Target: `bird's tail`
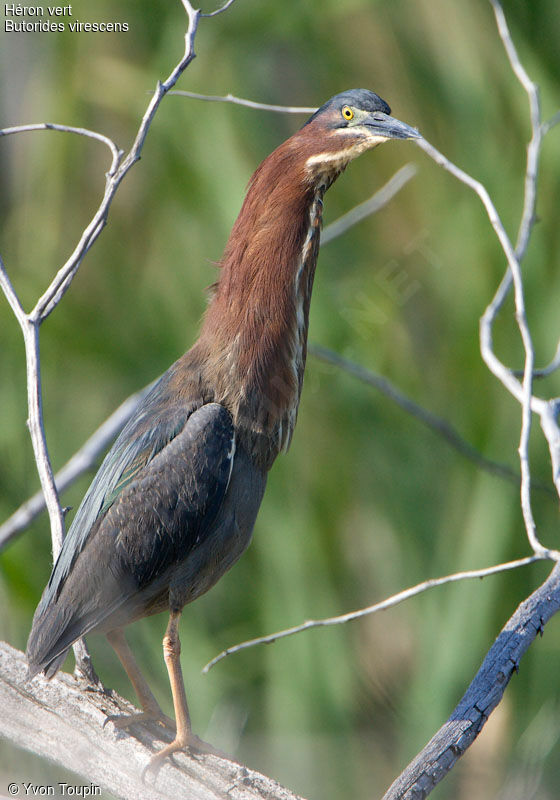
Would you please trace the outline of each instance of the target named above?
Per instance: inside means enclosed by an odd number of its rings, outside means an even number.
[[[98,627],[130,598],[130,591],[123,591],[121,583],[119,591],[115,589],[112,603],[108,603],[100,609],[96,593],[90,590],[89,596],[69,579],[58,597],[53,598],[46,590],[35,612],[27,644],[26,653],[28,664],[28,680],[42,671],[48,679],[52,678],[62,665],[68,651],[76,641]],[[119,627],[121,623],[120,618],[115,620],[115,627]],[[126,613],[123,618],[125,623],[131,620]],[[112,630],[111,626],[102,630]]]
[[[26,651],[28,666],[27,680],[31,679],[42,670],[48,678],[52,678],[61,666],[71,645],[65,645],[60,636],[61,631],[56,619],[57,613],[40,613],[40,606],[36,612],[27,644]]]
[[[28,681],[35,677],[39,672],[44,671],[45,676],[49,679],[53,677],[62,665],[69,650],[66,650],[46,664],[35,660],[34,661],[28,650],[26,653],[28,664],[28,669],[26,678]]]
[[[52,603],[44,607],[42,601],[36,610],[27,643],[26,654],[28,665],[28,680],[42,671],[48,679],[52,678],[61,666],[69,649],[86,631],[82,620],[76,618],[65,604]]]

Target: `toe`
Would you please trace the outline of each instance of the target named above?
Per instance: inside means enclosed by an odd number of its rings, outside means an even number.
[[[143,724],[151,722],[155,722],[175,732],[175,722],[166,715],[161,712],[139,712],[141,713],[126,715],[113,715],[107,716],[103,724],[103,728],[108,722],[112,722],[115,727],[119,729],[125,729],[136,724]]]

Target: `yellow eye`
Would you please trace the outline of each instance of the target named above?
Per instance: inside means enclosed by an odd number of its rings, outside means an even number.
[[[353,119],[354,115],[354,113],[350,107],[346,105],[343,107],[341,112],[343,117],[348,121]]]

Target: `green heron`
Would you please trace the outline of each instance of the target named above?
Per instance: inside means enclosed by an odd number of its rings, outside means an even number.
[[[152,767],[171,753],[200,743],[192,733],[180,662],[179,618],[184,606],[211,588],[248,547],[269,470],[280,451],[288,448],[295,425],[305,368],[309,307],[318,252],[324,193],[353,158],[387,140],[420,138],[416,130],[390,116],[390,107],[375,92],[357,88],[332,97],[294,134],[261,163],[251,179],[244,203],[230,235],[199,339],[158,381],[115,441],[80,505],[36,611],[27,646],[29,678],[43,670],[48,679],[56,674],[73,642],[93,631],[106,633],[131,680],[144,713],[116,718],[121,727],[142,719],[157,719],[170,726],[140,671],[124,637],[123,627],[140,618],[166,610],[171,614],[162,644],[173,696],[176,725],[176,738],[151,759]]]

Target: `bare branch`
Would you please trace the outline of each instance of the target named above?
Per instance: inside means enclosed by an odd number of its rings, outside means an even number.
[[[60,495],[79,478],[82,474],[95,466],[101,453],[106,449],[134,413],[140,402],[153,385],[153,383],[138,392],[132,395],[122,403],[69,460],[55,476],[56,488]],[[45,509],[45,501],[43,493],[39,491],[29,499],[0,526],[0,550],[5,546],[20,532],[30,525],[33,520]]]
[[[137,712],[136,708],[114,692],[84,691],[84,685],[66,673],[59,672],[50,682],[40,676],[26,683],[26,662],[24,654],[0,641],[0,736],[8,738],[17,745],[75,772],[88,782],[104,788],[110,795],[125,800],[167,800],[171,798],[187,798],[191,800],[302,800],[274,781],[231,759],[211,754],[177,753],[161,767],[156,780],[141,781],[142,770],[155,750],[172,738],[160,725],[150,724],[133,726],[133,734],[117,730],[112,724],[102,727],[108,716]],[[23,785],[15,784],[23,796]]]
[[[543,136],[560,120],[560,112],[547,123],[542,124],[538,87],[529,77],[521,63],[511,37],[503,11],[498,0],[491,0],[500,34],[513,71],[526,92],[529,100],[532,135],[527,150],[527,160],[525,178],[524,205],[517,238],[516,253],[518,260],[522,260],[527,248],[532,226],[536,217],[536,202],[539,159]],[[533,366],[534,356],[532,348],[528,349],[524,338],[526,357],[523,385],[524,394],[523,403],[523,423],[520,447],[520,455],[522,470],[529,471],[528,452],[530,425],[530,408],[532,397],[532,380],[535,373]],[[552,423],[547,404],[541,407],[541,423],[549,444],[553,465],[554,480],[558,488],[557,478],[554,468],[554,440],[560,433],[555,421]],[[530,505],[528,495],[527,480],[524,493],[522,483],[522,503],[525,517]],[[493,324],[495,312],[492,308],[487,313],[485,322],[489,327]],[[556,369],[556,359],[560,354],[560,346],[549,368],[540,373],[545,374]],[[499,290],[505,297],[508,287],[508,272]],[[516,304],[518,325],[520,324],[519,311]],[[548,421],[543,425],[543,412]]]
[[[491,0],[500,36],[504,44],[512,69],[528,96],[530,112],[532,135],[527,148],[527,157],[525,177],[524,204],[516,246],[516,254],[519,261],[524,257],[528,245],[532,227],[536,218],[536,203],[539,160],[543,137],[560,121],[560,110],[548,122],[542,123],[538,86],[530,79],[519,58],[514,44],[501,6],[498,0]],[[524,399],[523,408],[524,424],[520,446],[520,456],[523,470],[523,461],[528,471],[528,454],[531,398],[527,395],[532,392],[531,383],[533,378],[548,375],[560,366],[560,341],[555,356],[546,369],[531,372],[528,376],[528,371],[534,358],[532,350],[527,355],[524,373]],[[558,408],[555,400],[540,406],[541,426],[549,445],[553,470],[553,479],[560,497],[560,485],[558,465],[558,442],[560,438],[560,430],[557,423]],[[498,291],[505,294],[509,274],[508,270]],[[487,324],[492,326],[495,314],[488,313]],[[522,499],[522,505],[528,504],[527,489]]]
[[[364,608],[338,616],[315,620],[308,620],[301,624],[277,632],[240,643],[223,651],[204,666],[203,673],[208,673],[211,668],[226,657],[252,647],[263,644],[270,644],[276,641],[302,632],[313,628],[330,626],[342,624],[391,608],[410,598],[436,587],[468,579],[483,578],[490,575],[515,569],[535,562],[543,558],[539,554],[528,557],[477,570],[466,571],[452,574],[439,578],[429,579],[389,597],[382,601]]]
[[[523,420],[519,450],[521,467],[521,486],[522,508],[527,535],[534,552],[545,557],[549,554],[537,537],[530,501],[530,473],[528,457],[528,438],[530,433],[531,411],[542,412],[546,402],[532,395],[532,377],[534,366],[534,354],[525,311],[522,275],[518,259],[496,209],[484,185],[452,163],[427,141],[423,139],[417,142],[418,146],[439,164],[474,191],[481,199],[507,259],[514,285],[517,323],[521,333],[526,355],[523,384],[521,385],[512,371],[504,366],[494,353],[492,343],[492,320],[496,310],[494,300],[481,319],[480,330],[482,356],[492,372],[521,404],[523,409]],[[507,275],[502,282],[500,289],[506,285]]]
[[[537,88],[536,84],[530,79],[520,60],[516,49],[510,34],[506,19],[501,4],[498,0],[490,0],[495,15],[498,31],[503,43],[512,69],[517,78],[527,93],[531,96]],[[536,125],[540,124],[540,115],[538,109],[538,104],[531,106],[531,119],[532,125]]]
[[[52,131],[67,132],[94,139],[103,143],[111,150],[112,156],[112,164],[108,174],[110,177],[115,173],[123,153],[118,147],[112,139],[100,133],[85,128],[63,125],[55,123],[36,123],[38,124],[21,125],[0,129],[0,137],[19,133],[46,130]]]
[[[120,151],[118,168],[108,175],[104,196],[95,214],[81,236],[80,241],[67,261],[59,271],[46,291],[38,301],[30,316],[40,323],[51,313],[69,287],[84,257],[105,226],[112,201],[120,184],[131,168],[139,159],[147,135],[156,112],[163,98],[176,83],[180,76],[195,57],[194,42],[200,19],[203,15],[192,7],[188,0],[182,0],[188,19],[188,26],[185,35],[185,53],[165,81],[158,83],[142,120],[133,144],[128,154],[122,161]],[[234,0],[230,0],[220,11],[225,11]]]
[[[53,560],[61,550],[65,530],[63,515],[54,478],[44,430],[39,345],[39,323],[31,320],[25,313],[5,270],[3,262],[0,257],[0,284],[14,312],[22,331],[26,353],[28,410],[28,425],[45,505],[48,509],[51,529]],[[73,647],[76,658],[76,670],[93,685],[100,683],[93,667],[85,642],[80,640]]]
[[[267,104],[261,103],[238,97],[229,93],[224,96],[202,94],[181,90],[174,90],[169,92],[169,96],[181,96],[208,102],[218,102],[235,104],[253,109],[279,113],[302,114],[307,114],[314,113],[317,109],[314,107],[304,107]]]
[[[232,5],[235,0],[228,0],[225,4],[216,10],[212,12],[206,13],[202,13],[200,17],[210,18],[222,13],[228,9]]]
[[[534,370],[533,375],[533,379],[541,379],[548,376],[560,368],[560,340],[559,340],[555,354],[547,366],[543,368]],[[518,378],[523,376],[523,370],[515,370],[513,374]]]
[[[520,486],[521,475],[508,465],[487,458],[461,436],[451,423],[419,405],[403,393],[387,379],[323,346],[317,345],[309,345],[310,354],[329,364],[336,366],[361,381],[374,387],[398,405],[406,412],[439,435],[452,447],[479,467],[488,472],[499,476]],[[554,495],[549,486],[539,482],[534,482],[534,488],[545,492],[550,495]]]
[[[498,0],[490,0],[495,14],[497,26],[513,71],[527,93],[529,99],[532,136],[528,146],[525,179],[524,204],[515,251],[518,262],[522,260],[526,251],[535,217],[539,153],[541,147],[542,133],[540,105],[537,85],[531,81],[520,61],[515,47],[511,38],[503,10]],[[534,549],[541,547],[537,536],[536,527],[532,512],[530,496],[530,483],[529,442],[532,419],[531,408],[533,374],[534,370],[534,350],[526,318],[521,271],[517,273],[510,263],[510,269],[514,283],[516,312],[516,320],[521,333],[525,351],[525,363],[523,379],[522,422],[519,450],[522,477],[521,492],[521,503],[526,527],[529,539]]]
[[[27,422],[32,441],[37,466],[51,522],[51,528],[53,557],[55,560],[61,549],[65,531],[63,514],[61,509],[46,441],[44,426],[42,398],[42,385],[39,346],[39,328],[37,323],[29,323],[24,333],[27,369],[28,407],[29,413]]]
[[[406,164],[395,173],[385,185],[378,190],[367,200],[356,206],[333,222],[325,227],[321,235],[321,245],[326,244],[344,233],[349,229],[367,217],[377,212],[389,203],[392,198],[406,185],[417,172],[417,168],[412,164]]]
[[[26,315],[14,289],[0,257],[0,286],[4,292],[21,328],[24,340],[27,367],[28,425],[38,472],[51,523],[51,530],[54,558],[58,554],[64,535],[64,520],[58,497],[44,432],[39,351],[39,325]]]
[[[514,263],[519,266],[510,241],[506,233],[500,218],[492,201],[484,185],[466,173],[454,164],[425,139],[415,140],[417,145],[433,160],[456,178],[474,191],[482,201],[492,226],[507,257],[509,264]],[[521,403],[523,398],[522,388],[512,372],[502,364],[493,353],[491,335],[489,341],[485,338],[488,334],[484,326],[483,357],[493,374],[495,374],[513,396]]]
[[[554,127],[560,123],[560,109],[551,119],[547,121],[542,124],[542,132],[544,136]]]
[[[560,609],[560,564],[557,563],[546,581],[526,600],[520,605],[504,627],[486,656],[477,674],[459,703],[447,721],[392,785],[384,796],[382,800],[419,800],[426,797],[453,767],[479,734],[491,713],[500,701],[514,671],[518,670],[521,659],[538,634],[542,634],[545,625]]]

